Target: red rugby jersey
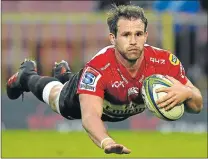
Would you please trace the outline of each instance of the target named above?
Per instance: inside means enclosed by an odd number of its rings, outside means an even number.
[[[168,75],[173,77],[180,81],[181,83],[186,84],[187,80],[184,69],[178,58],[174,55],[165,50],[161,49],[145,44],[144,49],[144,58],[142,62],[138,72],[135,78],[132,78],[124,66],[118,62],[115,56],[115,50],[113,46],[106,47],[101,50],[86,64],[79,82],[77,93],[80,94],[89,94],[98,96],[104,99],[103,110],[103,114],[111,118],[123,119],[128,117],[142,112],[145,110],[140,92],[141,92],[142,83],[145,78],[153,74],[157,74]]]

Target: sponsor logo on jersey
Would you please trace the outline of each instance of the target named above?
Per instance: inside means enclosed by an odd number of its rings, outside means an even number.
[[[169,60],[172,65],[178,65],[180,63],[178,58],[173,54],[170,54],[169,56]]]
[[[86,72],[84,75],[84,79],[83,77],[82,82],[89,85],[93,85],[95,81],[96,76],[92,73],[90,72]]]
[[[139,99],[139,95],[140,91],[139,93],[139,88],[136,87],[132,87],[128,89],[128,100],[130,101],[134,101],[134,102],[138,100]],[[130,106],[131,106],[131,105],[130,104]]]
[[[105,114],[116,118],[116,117],[120,117],[131,116],[142,112],[146,109],[145,108],[144,104],[139,104],[132,102],[128,103],[130,104],[119,105],[113,104],[106,100],[104,100],[103,110]]]
[[[136,94],[134,95],[137,95],[139,94],[139,88],[135,87],[132,87],[128,89],[128,96]]]
[[[97,71],[94,69],[90,67],[87,67],[82,75],[81,80],[79,87],[79,89],[84,90],[92,91],[94,92],[96,91],[96,87],[97,83],[101,76],[101,74]]]
[[[150,56],[150,61],[154,63],[163,64],[165,64],[165,59],[159,59],[151,57]]]
[[[106,69],[110,66],[110,63],[108,63],[103,67],[101,69],[102,71]]]
[[[113,87],[118,88],[121,86],[124,87],[124,81],[116,81],[112,84],[112,88],[115,88]]]

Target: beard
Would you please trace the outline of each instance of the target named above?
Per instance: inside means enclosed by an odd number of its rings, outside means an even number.
[[[137,55],[134,57],[127,56],[129,55],[128,50],[126,50],[126,51],[122,49],[118,46],[116,46],[117,50],[123,58],[129,62],[130,63],[136,63],[137,60],[141,57],[143,50],[143,49],[138,48],[138,55]]]

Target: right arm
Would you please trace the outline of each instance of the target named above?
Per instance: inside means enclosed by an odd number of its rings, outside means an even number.
[[[101,119],[101,118],[103,110],[102,104],[103,106],[103,99],[100,97],[94,95],[84,94],[80,94],[79,97],[81,108],[82,120],[82,124],[84,128],[87,132],[90,137],[96,145],[104,149],[105,153],[116,153],[120,154],[125,153],[130,153],[130,150],[129,150],[125,147],[123,145],[117,144],[116,143],[112,138],[110,138],[102,120]],[[104,141],[102,145],[101,144],[102,141]]]
[[[103,101],[105,86],[105,81],[103,76],[100,72],[93,68],[87,65],[83,71],[78,87],[79,100],[81,109],[82,120],[82,124],[89,136],[96,145],[103,149],[105,153],[116,153],[118,154],[129,153],[131,152],[127,148],[122,145],[118,144],[111,138],[109,136],[103,122],[101,118],[103,111]]]
[[[96,145],[100,147],[101,141],[104,139],[109,137],[109,136],[103,122],[102,122],[101,118],[103,110],[102,103],[103,105],[103,99],[100,97],[93,95],[84,94],[80,94],[79,97],[81,107],[82,119],[82,123],[84,128],[87,132],[90,137]],[[113,140],[109,140],[108,142],[116,143]],[[107,140],[105,141],[107,142]]]

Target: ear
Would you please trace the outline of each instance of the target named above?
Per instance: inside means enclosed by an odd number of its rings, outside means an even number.
[[[109,39],[112,45],[115,45],[115,35],[111,33],[109,33]]]

